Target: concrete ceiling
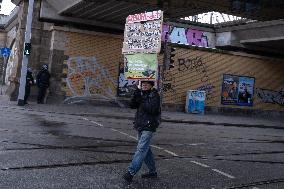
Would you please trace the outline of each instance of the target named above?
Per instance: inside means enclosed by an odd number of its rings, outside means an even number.
[[[125,20],[128,15],[138,13],[160,9],[165,10],[165,18],[179,18],[197,14],[212,11],[217,11],[244,17],[256,20],[272,20],[284,18],[284,0],[258,0],[250,1],[252,3],[247,3],[248,1],[242,0],[215,0],[214,3],[210,0],[200,0],[196,1],[182,0],[143,0],[145,1],[137,0],[67,0],[62,3],[57,3],[61,1],[47,0],[52,5],[57,8],[59,15],[64,16],[73,17],[90,20],[95,20],[117,24],[124,24]]]
[[[276,52],[279,54],[280,54],[284,55],[283,48],[284,50],[284,37],[278,38],[271,38],[263,39],[251,40],[241,41],[241,43],[252,48],[257,49],[259,48],[264,49],[267,51]]]
[[[183,7],[170,9],[168,7],[162,8],[160,4],[147,3],[145,2],[141,3],[140,1],[136,2],[123,1],[115,0],[104,1],[100,0],[94,1],[86,1],[82,0],[72,6],[67,6],[63,9],[59,10],[58,13],[62,16],[66,16],[79,18],[89,20],[94,20],[116,24],[120,24],[124,25],[126,17],[129,15],[135,14],[143,12],[158,10],[162,9],[165,10],[165,17],[170,18],[179,18],[185,15],[187,16],[200,13],[209,11],[208,7],[201,7],[197,8],[192,5],[190,9],[188,7],[186,8]]]
[[[283,51],[284,47],[284,39],[280,39],[282,40],[265,41],[261,42],[258,42],[252,43],[257,46],[264,47],[272,49],[276,49],[280,50],[281,48]]]

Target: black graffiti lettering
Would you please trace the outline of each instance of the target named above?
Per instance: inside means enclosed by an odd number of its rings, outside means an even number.
[[[201,59],[201,57],[197,57],[197,65],[200,66],[204,65]]]
[[[256,89],[256,93],[259,98],[265,103],[270,103],[277,104],[283,106],[284,106],[284,91],[283,89],[279,91],[275,91],[267,89]]]
[[[205,91],[206,93],[206,100],[210,100],[213,99],[213,89],[216,87],[211,84],[207,84],[205,85],[200,87],[195,90]]]
[[[195,57],[197,58],[189,59],[178,59],[179,65],[178,63],[179,69],[177,70],[182,71],[189,71],[187,70],[191,71],[204,72],[206,71],[206,67],[204,63],[202,61],[201,57]]]
[[[179,71],[183,71],[188,69],[187,65],[186,67],[185,59],[178,59],[178,69]]]
[[[178,59],[178,70],[182,72],[187,71],[195,71],[201,75],[201,80],[202,82],[206,82],[209,81],[209,77],[207,73],[207,68],[205,64],[202,61],[201,57],[194,57],[196,58],[188,59]]]
[[[207,72],[201,79],[202,82],[207,82],[209,79],[209,75],[208,77]]]
[[[173,72],[167,71],[165,71],[164,74],[164,78],[162,90],[165,92],[175,92],[174,85],[172,84],[174,81],[174,77],[172,73]]]
[[[167,91],[171,92],[174,92],[174,89],[171,83],[164,83],[163,86],[163,91],[165,92],[169,92]]]

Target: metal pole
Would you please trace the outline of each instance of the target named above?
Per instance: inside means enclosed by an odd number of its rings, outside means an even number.
[[[164,57],[163,64],[161,72],[160,81],[160,107],[162,111],[163,101],[163,100],[164,94],[163,96],[164,90],[163,92],[164,88],[163,84],[164,82],[164,72],[166,71],[168,62],[168,56],[169,58],[168,51],[168,34],[167,32],[165,36],[164,47],[163,45],[164,51]]]
[[[19,106],[23,106],[24,105],[25,87],[26,83],[26,79],[28,60],[28,55],[24,55],[24,51],[23,53],[23,57],[21,70],[21,74],[19,90],[18,100],[18,104]],[[34,0],[29,0],[29,4],[27,18],[26,26],[25,39],[25,43],[30,43],[31,36],[32,20],[33,10]],[[24,43],[24,47],[25,49],[25,45]]]

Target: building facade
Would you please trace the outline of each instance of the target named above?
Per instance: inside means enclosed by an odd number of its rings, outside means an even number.
[[[254,27],[269,27],[277,24],[265,24],[250,27],[249,25],[238,30],[233,27],[214,28],[210,26],[203,26],[186,23],[175,23],[169,22],[164,24],[162,38],[163,42],[167,36],[169,46],[176,48],[174,59],[174,68],[163,70],[164,58],[162,53],[159,58],[160,71],[159,88],[163,97],[163,103],[165,107],[184,110],[187,90],[201,90],[206,91],[206,108],[210,111],[229,111],[252,112],[269,111],[283,113],[284,109],[284,57],[271,55],[272,51],[264,56],[258,53],[238,52],[231,50],[244,48],[247,43],[251,45],[267,42],[267,36],[263,35],[257,39],[253,38]],[[48,101],[67,102],[74,102],[78,99],[83,100],[96,99],[114,101],[124,100],[130,94],[136,81],[127,81],[123,75],[123,57],[122,53],[123,29],[119,32],[88,26],[54,22],[40,19],[42,12],[41,1],[35,1],[31,42],[32,49],[29,61],[29,65],[36,75],[43,64],[49,64],[51,75],[51,85],[49,90]],[[13,50],[6,67],[6,76],[5,83],[9,86],[7,92],[12,100],[16,100],[19,83],[22,56],[26,14],[28,5],[27,1],[19,1],[17,15],[5,28],[5,44]],[[241,39],[241,32],[249,31],[251,35],[250,39]],[[32,95],[37,95],[35,86],[32,90]],[[283,36],[272,36],[281,41]],[[245,92],[247,96],[242,98]],[[281,31],[279,35],[284,35]],[[283,22],[279,23],[284,26]],[[232,96],[235,91],[235,96]]]

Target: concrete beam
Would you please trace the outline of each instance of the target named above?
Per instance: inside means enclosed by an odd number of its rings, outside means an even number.
[[[62,15],[63,14],[69,10],[70,9],[71,9],[77,5],[83,2],[85,0],[72,0],[72,3],[68,4],[68,6],[67,6],[58,12],[58,14]]]
[[[12,3],[16,5],[20,5],[18,4],[22,1],[20,0],[11,0]]]
[[[63,16],[58,15],[58,13],[56,9],[54,9],[52,5],[47,2],[50,0],[42,0],[41,4],[40,17],[41,20],[46,21],[57,22],[69,24],[72,23],[72,24],[85,25],[94,26],[104,28],[117,30],[122,31],[124,30],[124,25],[116,24],[112,23],[108,23],[100,21],[92,20],[86,20],[84,19],[71,17]]]
[[[264,42],[275,41],[284,40],[284,36],[280,36],[282,37],[276,37],[264,38],[254,39],[240,40],[240,43],[255,43]]]
[[[60,14],[65,11],[79,3],[83,1],[84,0],[66,0],[62,1],[54,0],[45,0],[58,12],[56,13]]]
[[[232,26],[222,26],[222,25],[215,28],[216,30],[216,32],[226,32],[240,30],[255,29],[259,28],[270,27],[282,25],[284,26],[284,19],[279,19],[281,20],[265,21],[263,22],[257,21],[245,24]]]

